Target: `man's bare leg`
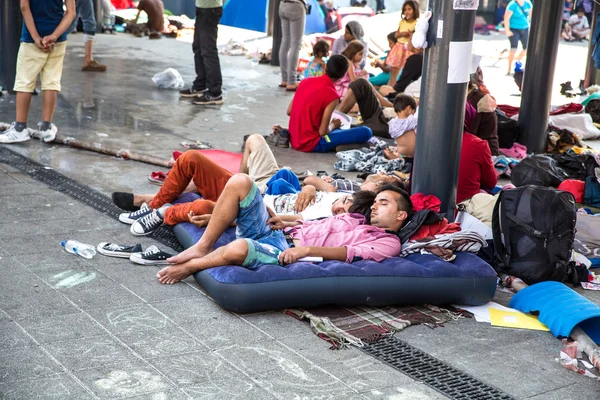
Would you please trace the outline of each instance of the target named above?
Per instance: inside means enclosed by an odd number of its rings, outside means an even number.
[[[345,94],[340,103],[338,107],[337,107],[340,112],[344,113],[348,113],[357,102],[356,98],[352,90],[353,89],[348,89]]]
[[[157,277],[162,284],[174,284],[199,271],[211,268],[228,265],[242,265],[248,254],[248,246],[246,241],[242,239],[238,239],[225,246],[219,248],[201,258],[194,258],[181,264],[174,265],[164,268],[157,273]]]
[[[193,246],[181,253],[167,260],[169,263],[182,264],[190,260],[203,257],[210,253],[216,241],[235,220],[239,213],[239,204],[248,194],[252,188],[253,182],[249,176],[244,174],[235,174],[226,184],[221,195],[216,203],[209,223],[201,239]],[[159,271],[165,275],[171,267]]]

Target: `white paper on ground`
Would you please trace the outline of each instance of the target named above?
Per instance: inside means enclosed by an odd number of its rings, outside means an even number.
[[[473,231],[479,233],[486,240],[493,240],[493,233],[491,228],[487,225],[471,215],[464,211],[459,211],[454,222],[458,222],[461,223],[461,230]]]
[[[494,302],[490,302],[484,305],[478,306],[452,305],[455,307],[469,312],[473,314],[477,322],[486,322],[491,323],[489,308],[493,308],[505,311],[519,312],[518,310],[506,307]]]
[[[447,83],[452,84],[461,83],[465,83],[469,81],[469,75],[471,64],[471,62],[465,62],[465,60],[472,60],[472,53],[473,41],[468,42],[449,42],[449,50],[448,73]]]
[[[444,21],[442,20],[438,20],[437,31],[437,38],[439,39],[443,38],[443,31]]]
[[[456,10],[477,10],[479,5],[479,0],[453,0],[453,9]]]
[[[340,129],[350,129],[352,121],[352,117],[346,114],[336,110],[333,111],[331,120],[335,119],[336,118],[340,120],[342,124],[341,125]]]

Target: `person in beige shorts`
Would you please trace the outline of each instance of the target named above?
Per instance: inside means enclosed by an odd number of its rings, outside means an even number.
[[[75,0],[28,0],[20,0],[20,4],[24,21],[20,46],[17,59],[17,67],[14,90],[17,94],[16,99],[16,119],[0,138],[0,143],[15,143],[27,141],[31,138],[27,123],[32,94],[35,88],[36,81],[39,74],[42,85],[43,99],[42,121],[39,125],[40,139],[48,143],[55,139],[57,131],[56,127],[52,122],[57,96],[57,92],[61,90],[61,80],[63,63],[66,47],[66,32],[75,18]],[[66,4],[66,13],[62,8]]]

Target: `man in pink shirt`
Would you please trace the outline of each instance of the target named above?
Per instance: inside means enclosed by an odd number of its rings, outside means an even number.
[[[238,265],[252,270],[263,264],[284,265],[294,263],[300,258],[310,256],[321,257],[325,260],[337,260],[347,262],[363,259],[378,261],[399,255],[402,243],[396,234],[410,217],[413,208],[408,194],[397,186],[385,185],[379,190],[371,207],[370,224],[361,214],[343,214],[317,221],[282,222],[274,213],[265,206],[257,186],[247,174],[237,174],[230,178],[216,204],[210,221],[201,239],[192,247],[167,261],[174,264],[159,271],[156,276],[162,284],[173,284],[200,270],[223,266]],[[236,222],[236,240],[213,251],[213,247],[217,240],[234,221]],[[289,240],[280,230],[293,225]]]

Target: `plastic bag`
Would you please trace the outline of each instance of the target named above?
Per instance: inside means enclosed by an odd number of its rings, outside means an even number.
[[[157,74],[152,77],[152,81],[161,89],[174,89],[179,90],[184,87],[184,81],[182,77],[178,71],[172,68],[169,68],[164,71]]]

